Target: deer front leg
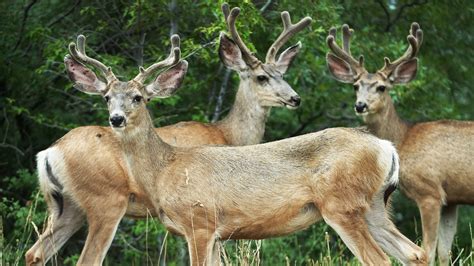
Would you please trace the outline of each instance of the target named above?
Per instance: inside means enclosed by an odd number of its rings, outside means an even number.
[[[457,227],[457,219],[458,215],[457,210],[458,210],[457,205],[449,205],[443,207],[441,211],[441,216],[439,228],[439,236],[437,249],[438,251],[439,264],[442,266],[449,265],[450,259],[450,251],[454,237]]]
[[[128,198],[121,195],[120,196],[115,194],[111,195],[108,195],[109,200],[96,201],[93,209],[89,209],[87,213],[88,226],[89,230],[85,245],[78,262],[78,265],[101,265],[105,257],[106,253],[112,242],[119,223],[126,211]]]
[[[438,238],[438,230],[440,219],[441,203],[439,199],[432,197],[425,197],[417,202],[420,212],[422,224],[423,236],[423,247],[428,257],[428,263],[433,266],[435,262],[436,246]]]
[[[64,197],[63,213],[59,215],[59,211],[50,209],[51,214],[47,222],[47,227],[33,246],[29,249],[25,255],[26,265],[45,265],[48,260],[57,252],[72,235],[80,229],[83,224],[84,218],[84,214],[66,197]]]
[[[367,223],[365,222],[364,209],[343,211],[343,203],[338,204],[330,203],[334,208],[322,208],[321,213],[326,223],[334,229],[346,245],[363,265],[390,265],[390,261],[388,257],[376,243],[369,232]]]
[[[199,229],[195,229],[186,235],[190,260],[190,265],[196,266],[211,265],[220,265],[220,259],[219,246],[216,240],[216,237],[214,233],[207,230]]]

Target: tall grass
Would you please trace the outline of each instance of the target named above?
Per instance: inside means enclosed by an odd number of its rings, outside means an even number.
[[[223,240],[220,248],[221,258],[224,265],[316,265],[321,266],[344,265],[360,265],[333,231],[323,223],[318,223],[306,230],[286,237],[254,241],[242,240]],[[128,219],[122,221],[105,261],[104,265],[188,265],[187,245],[183,239],[167,233],[160,222],[148,216],[147,219],[136,221]],[[15,265],[24,265],[24,254],[37,238],[46,220],[45,206],[40,193],[35,193],[27,206],[12,206],[11,211],[16,211],[15,232],[5,232],[5,219],[11,219],[13,213],[2,213],[0,220],[0,266]],[[49,265],[76,265],[86,234],[85,229],[81,231],[73,237],[59,253],[50,260]],[[469,222],[468,230],[458,229],[463,232],[469,232],[471,243],[468,247],[459,245],[456,238],[453,248],[452,265],[474,265],[474,240],[472,227]],[[422,232],[418,227],[414,232]],[[418,243],[420,238],[417,234],[416,238]],[[398,264],[394,260],[394,266]]]

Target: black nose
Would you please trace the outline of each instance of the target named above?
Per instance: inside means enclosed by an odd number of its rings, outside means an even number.
[[[122,116],[116,115],[110,118],[110,123],[115,127],[120,127],[124,120],[124,117]]]
[[[293,96],[290,98],[292,102],[293,102],[295,106],[299,106],[301,102],[301,98],[297,95],[295,96]]]
[[[362,102],[358,102],[355,104],[355,108],[356,112],[360,113],[365,112],[363,111],[367,108],[367,104]]]

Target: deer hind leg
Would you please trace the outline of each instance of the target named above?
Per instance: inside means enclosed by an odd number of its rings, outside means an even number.
[[[221,265],[221,248],[223,248],[222,244],[224,244],[215,238],[214,244],[211,251],[212,256],[210,260],[212,266],[213,265]]]
[[[344,210],[344,202],[337,204],[333,203],[329,204],[335,208],[322,208],[321,213],[326,223],[334,229],[346,245],[363,265],[390,265],[390,261],[388,257],[377,244],[370,234],[364,215],[364,211],[362,207],[357,210]]]
[[[421,216],[423,236],[423,247],[428,257],[428,261],[430,265],[434,265],[435,262],[436,246],[438,238],[438,231],[440,219],[441,205],[442,205],[440,200],[436,198],[429,196],[431,197],[425,197],[417,201]]]
[[[398,231],[398,230],[389,218],[385,206],[383,199],[383,192],[380,195],[375,197],[370,209],[365,216],[369,226],[369,230],[376,242],[380,245],[382,249],[390,255],[396,258],[405,265],[426,265],[427,262],[425,252],[406,237]]]
[[[71,200],[64,196],[63,212],[59,216],[59,211],[51,208],[50,209],[51,214],[48,220],[46,229],[33,246],[29,249],[25,255],[26,265],[45,265],[48,260],[57,252],[72,235],[80,229],[83,224],[84,218],[85,217],[83,213]]]
[[[214,233],[205,230],[196,229],[186,235],[190,260],[190,265],[196,266],[209,265],[220,265],[220,255],[219,244]]]
[[[88,210],[87,214],[88,226],[89,229],[85,245],[78,262],[78,265],[101,265],[110,246],[115,235],[119,223],[126,211],[128,198],[122,195],[117,194],[107,195],[109,200],[95,201],[94,208]]]
[[[439,264],[442,266],[449,265],[450,259],[450,251],[454,237],[457,227],[457,220],[458,214],[457,209],[458,211],[457,205],[449,205],[443,207],[441,212],[441,216],[439,228],[439,236],[437,249],[438,251]]]

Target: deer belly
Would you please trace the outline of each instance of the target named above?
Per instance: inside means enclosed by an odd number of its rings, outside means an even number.
[[[142,196],[133,193],[129,195],[129,200],[126,212],[126,216],[134,218],[145,218],[151,216],[155,217],[157,216],[153,206]]]
[[[287,235],[297,231],[303,230],[321,219],[322,217],[319,211],[313,203],[307,203],[301,207],[293,210],[280,211],[268,217],[256,217],[254,222],[239,227],[238,222],[234,225],[238,228],[233,228],[233,234],[227,236],[228,238],[243,239],[259,239]]]
[[[457,177],[456,180],[449,180],[443,183],[442,186],[446,194],[446,200],[448,204],[474,204],[474,189],[473,178],[469,177]]]
[[[300,212],[286,223],[285,222],[285,227],[283,229],[287,232],[284,234],[287,234],[305,229],[309,227],[309,226],[322,219],[322,217],[319,211],[313,203],[309,203],[307,204],[301,208]]]

